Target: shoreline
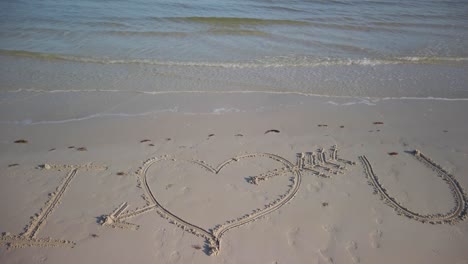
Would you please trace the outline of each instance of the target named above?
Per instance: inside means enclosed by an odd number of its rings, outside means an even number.
[[[156,95],[179,94],[260,94],[283,95],[292,95],[316,97],[331,98],[354,99],[363,99],[375,101],[375,102],[389,100],[431,100],[454,101],[463,101],[468,100],[468,98],[463,98],[435,97],[431,96],[423,97],[409,97],[405,96],[399,97],[375,97],[363,96],[341,95],[327,95],[290,91],[272,91],[250,90],[214,91],[195,90],[191,91],[190,90],[184,91],[138,91],[116,90],[102,90],[98,89],[92,90],[48,90],[26,89],[20,89],[15,90],[3,91],[1,93],[24,93],[22,92],[38,93],[90,93],[94,92],[99,93],[116,93],[139,94]]]
[[[186,66],[136,65],[104,65],[89,63],[45,60],[0,55],[0,66],[5,70],[0,73],[0,78],[3,82],[0,92],[8,92],[21,90],[50,91],[111,91],[156,93],[175,92],[228,92],[233,91],[242,92],[297,93],[330,96],[384,98],[404,97],[468,98],[468,91],[465,84],[468,83],[468,77],[465,73],[468,69],[468,64],[462,63],[453,65],[449,64],[434,65],[428,64],[373,65],[357,65],[341,66],[337,65],[306,67],[240,68],[229,68]]]
[[[457,195],[468,189],[468,143],[465,137],[468,133],[468,124],[462,121],[468,105],[465,100],[381,100],[367,104],[354,98],[337,98],[257,93],[216,94],[208,93],[148,94],[95,92],[81,93],[58,92],[47,93],[9,93],[0,105],[1,120],[53,121],[98,114],[115,116],[52,124],[46,123],[31,125],[0,124],[0,172],[1,176],[0,209],[9,213],[0,217],[1,232],[10,232],[1,239],[25,248],[7,250],[4,244],[0,248],[0,259],[5,262],[30,262],[45,256],[47,263],[63,263],[65,257],[72,263],[97,262],[105,263],[135,261],[142,263],[161,262],[228,263],[293,263],[326,262],[332,259],[337,263],[392,263],[409,261],[415,263],[459,262],[467,258],[465,246],[468,242],[468,221],[454,217],[453,224],[421,222],[402,216],[373,193],[374,189],[367,184],[366,172],[359,162],[359,156],[366,155],[378,180],[377,186],[409,212],[425,216],[444,213],[457,205],[450,187],[434,171],[416,161],[407,151],[420,150],[457,181]],[[169,212],[193,226],[201,226],[206,232],[225,222],[228,227],[249,222],[223,233],[218,255],[211,255],[202,238],[181,229],[154,211],[147,193]],[[39,213],[42,226],[36,237],[29,240],[19,235],[34,213],[48,204],[48,199],[57,204],[46,217]],[[290,200],[263,216],[259,209],[287,196],[292,171],[302,174]],[[55,196],[54,192],[72,168],[78,168],[72,182]],[[325,163],[310,166],[314,159],[306,153],[320,153],[320,147],[327,150]],[[131,229],[110,228],[101,221],[114,212],[115,226]],[[335,166],[340,158],[358,163],[342,170]],[[286,160],[282,163],[251,153],[268,153]],[[339,148],[338,157],[327,152],[334,144]],[[144,112],[148,115],[119,117],[118,113],[135,114]],[[150,166],[145,161],[169,155]],[[97,166],[106,168],[102,170],[85,169]],[[178,109],[171,112],[157,112],[163,109]],[[56,244],[61,247],[36,247]],[[225,164],[222,170],[216,164]]]
[[[343,110],[354,106],[363,105],[374,107],[379,105],[398,104],[402,103],[423,105],[428,104],[456,105],[463,108],[468,98],[413,98],[409,97],[395,98],[377,98],[346,96],[313,95],[294,92],[238,91],[172,91],[150,92],[126,91],[28,91],[20,91],[0,92],[0,97],[4,96],[0,102],[0,125],[50,125],[84,121],[94,119],[138,118],[156,116],[166,113],[170,113],[186,115],[219,115],[231,113],[258,113],[284,110],[290,108],[305,108],[307,104],[318,104],[339,110]],[[68,108],[74,111],[56,112]],[[87,104],[87,108],[81,107],[82,103]]]

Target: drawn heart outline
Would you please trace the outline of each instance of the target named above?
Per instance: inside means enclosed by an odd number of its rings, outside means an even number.
[[[203,161],[197,160],[181,160],[179,161],[188,162],[203,167],[212,173],[217,174],[226,166],[230,163],[249,158],[266,157],[274,160],[283,164],[283,166],[293,174],[291,181],[292,183],[286,193],[282,194],[279,198],[265,205],[263,209],[255,209],[252,214],[247,214],[242,217],[227,222],[212,229],[207,230],[191,223],[179,217],[160,204],[150,186],[147,179],[147,173],[150,167],[158,162],[166,160],[177,160],[169,156],[155,157],[148,159],[136,173],[139,177],[139,182],[145,193],[144,198],[147,202],[148,208],[155,208],[158,214],[172,223],[186,231],[200,237],[203,237],[206,241],[207,254],[212,255],[217,255],[220,249],[220,245],[221,237],[228,231],[233,228],[238,227],[258,219],[275,211],[293,199],[297,192],[301,183],[302,176],[300,170],[294,164],[282,157],[274,154],[266,153],[255,153],[233,157],[221,163],[216,167],[210,165]]]

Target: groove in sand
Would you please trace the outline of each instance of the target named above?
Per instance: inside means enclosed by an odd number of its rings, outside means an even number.
[[[414,212],[400,204],[397,200],[389,195],[386,190],[379,181],[371,165],[366,156],[360,156],[359,158],[364,168],[366,176],[369,180],[369,185],[371,185],[376,193],[380,194],[381,199],[389,206],[393,208],[399,215],[403,215],[409,218],[423,223],[440,224],[450,224],[452,225],[465,219],[466,219],[468,206],[467,203],[467,199],[463,189],[455,178],[440,166],[416,149],[415,151],[411,153],[414,157],[432,170],[448,184],[455,203],[455,206],[448,212],[444,214],[441,213],[424,215]]]
[[[306,160],[306,156],[301,153],[296,165],[282,157],[274,154],[266,153],[253,153],[239,156],[229,159],[214,167],[201,160],[181,160],[178,162],[186,162],[194,164],[206,169],[210,173],[218,174],[224,167],[231,163],[244,159],[262,157],[266,157],[279,162],[283,165],[279,173],[271,173],[271,175],[276,176],[287,174],[291,174],[289,189],[275,200],[265,205],[264,208],[258,208],[249,213],[235,219],[229,220],[223,224],[217,225],[212,229],[207,230],[191,223],[179,217],[160,204],[150,187],[147,180],[147,174],[150,167],[154,164],[161,161],[168,160],[176,161],[177,160],[167,155],[159,157],[153,157],[144,162],[142,167],[140,167],[136,173],[137,177],[137,187],[142,188],[144,192],[142,196],[146,203],[145,207],[123,213],[127,207],[127,203],[123,203],[102,221],[103,225],[120,228],[134,228],[138,226],[123,221],[156,209],[156,211],[159,215],[180,228],[194,235],[204,238],[208,254],[213,255],[218,254],[221,244],[221,238],[226,232],[230,230],[261,218],[277,210],[291,201],[295,196],[298,191],[302,178],[302,172],[308,171],[313,164],[309,164]],[[321,151],[322,159],[321,164],[325,167],[336,167],[337,170],[343,170],[345,166],[336,164],[330,161],[324,156],[325,152]],[[330,154],[330,160],[338,162],[337,157],[337,149],[335,145]],[[354,164],[350,161],[342,160],[341,163]]]
[[[47,169],[69,170],[67,176],[57,188],[55,192],[51,193],[50,197],[43,208],[31,218],[31,222],[26,226],[24,232],[18,235],[13,235],[7,232],[3,233],[0,239],[0,245],[5,245],[10,249],[14,248],[33,247],[53,247],[74,246],[75,242],[71,241],[49,238],[50,237],[42,238],[37,238],[38,233],[42,227],[46,224],[47,219],[61,202],[61,200],[76,174],[79,169],[102,169],[103,167],[96,166],[92,164],[88,164],[84,165],[48,165]]]

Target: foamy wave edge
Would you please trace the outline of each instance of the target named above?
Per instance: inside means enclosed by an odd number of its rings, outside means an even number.
[[[468,98],[457,98],[435,97],[431,96],[423,97],[408,96],[396,97],[377,97],[363,96],[341,95],[329,95],[308,93],[296,91],[241,91],[231,90],[233,91],[205,91],[201,90],[195,91],[141,91],[119,90],[101,90],[97,89],[89,90],[52,90],[30,89],[18,89],[16,90],[6,91],[0,92],[1,93],[19,93],[23,92],[40,93],[94,93],[92,92],[101,93],[117,93],[140,94],[155,95],[188,94],[267,94],[290,95],[306,96],[313,97],[332,98],[363,99],[375,102],[391,100],[424,100],[457,101],[468,101]]]
[[[364,58],[360,59],[325,58],[297,57],[287,57],[281,56],[255,60],[248,62],[212,62],[168,61],[164,61],[153,59],[116,59],[105,57],[89,57],[59,54],[36,52],[16,50],[0,50],[0,55],[24,57],[47,60],[66,61],[85,63],[104,64],[129,64],[144,65],[167,66],[207,67],[228,68],[267,68],[290,67],[303,67],[326,66],[349,66],[353,65],[370,66],[384,65],[407,64],[435,64],[458,63],[468,62],[468,57],[397,57],[377,59]]]
[[[0,121],[0,124],[28,125],[34,125],[57,124],[62,124],[72,122],[89,120],[89,119],[109,117],[141,117],[158,114],[158,113],[173,112],[177,112],[179,108],[175,107],[175,108],[159,110],[155,111],[139,113],[132,114],[122,113],[100,113],[92,114],[87,116],[67,119],[57,120],[49,120],[33,121],[29,119],[17,121],[18,120],[10,121]]]

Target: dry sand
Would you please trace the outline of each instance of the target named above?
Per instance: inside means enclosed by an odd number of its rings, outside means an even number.
[[[293,94],[244,93],[199,93],[155,94],[96,92],[2,92],[0,107],[0,211],[0,263],[371,263],[468,263],[468,231],[466,191],[468,187],[468,121],[465,115],[468,105],[467,100],[410,99],[377,99],[318,97]]]

